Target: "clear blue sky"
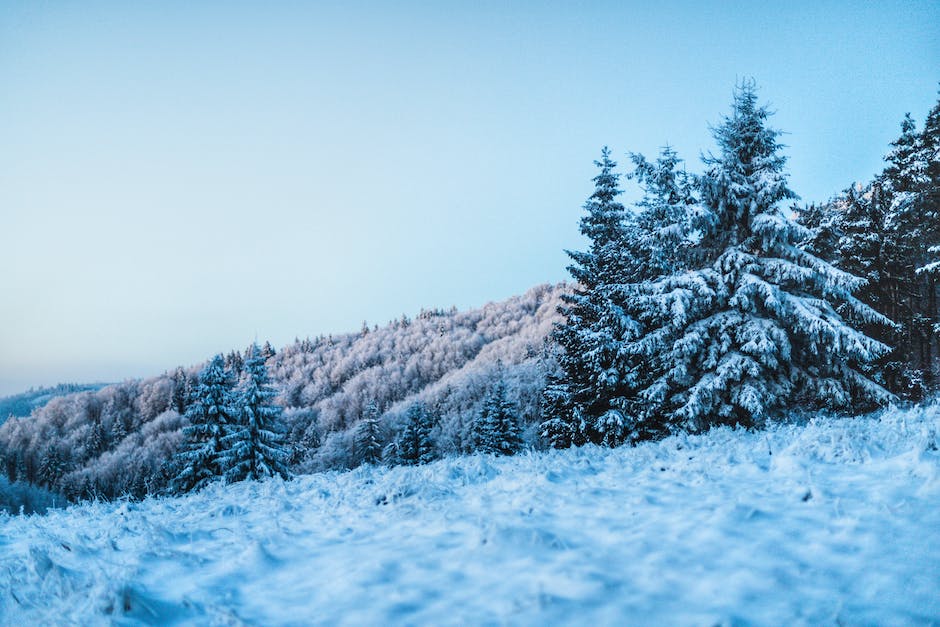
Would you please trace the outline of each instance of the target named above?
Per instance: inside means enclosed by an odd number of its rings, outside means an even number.
[[[622,161],[627,150],[653,154],[668,141],[697,169],[699,154],[713,145],[707,127],[728,110],[735,81],[754,76],[789,146],[791,185],[806,201],[820,200],[876,172],[905,111],[921,121],[936,98],[940,71],[940,2],[446,3],[6,2],[0,12],[0,394],[60,381],[114,380],[149,375],[260,339],[282,345],[295,337],[358,329],[363,319],[376,324],[423,307],[474,306],[566,278],[564,249],[582,246],[576,227],[599,149],[607,143]]]

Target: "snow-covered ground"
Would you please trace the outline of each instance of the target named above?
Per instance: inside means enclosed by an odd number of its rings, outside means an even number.
[[[615,450],[592,448],[521,455],[515,458],[466,457],[415,468],[373,469],[214,488],[186,498],[78,506],[39,517],[0,517],[0,623],[5,624],[435,624],[681,624],[858,624],[940,624],[940,409],[934,406],[856,419],[819,420],[755,433],[727,430]]]

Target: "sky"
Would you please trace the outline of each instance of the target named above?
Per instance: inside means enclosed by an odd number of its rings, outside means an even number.
[[[631,150],[653,156],[668,143],[696,170],[713,144],[709,128],[728,112],[735,83],[753,77],[784,136],[791,186],[805,202],[820,201],[877,172],[906,111],[921,122],[937,99],[940,64],[940,2],[900,2],[748,2],[395,2],[5,2],[0,10],[0,395],[59,382],[117,381],[191,364],[258,339],[282,346],[297,337],[351,331],[430,307],[476,307],[567,276],[565,250],[585,245],[576,229],[601,147],[608,144],[622,164]]]

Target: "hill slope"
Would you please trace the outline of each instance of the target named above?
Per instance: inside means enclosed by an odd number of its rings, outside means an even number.
[[[350,334],[301,340],[283,348],[266,362],[274,384],[279,389],[296,473],[354,466],[352,435],[368,404],[374,401],[382,412],[381,435],[384,444],[394,438],[407,408],[418,400],[427,403],[439,420],[433,435],[442,454],[466,449],[467,429],[489,387],[500,377],[508,384],[510,399],[524,424],[529,424],[528,440],[533,441],[539,393],[552,359],[543,359],[545,341],[558,317],[557,309],[564,286],[543,285],[513,298],[470,311],[424,311],[414,319],[402,318],[382,327]],[[127,493],[137,496],[158,492],[167,482],[166,461],[172,458],[180,443],[187,389],[192,385],[201,365],[142,380],[131,380],[94,391],[55,398],[26,418],[15,418],[0,426],[0,461],[9,477],[47,486],[73,497],[94,495],[115,496]]]
[[[96,624],[122,617],[122,624],[427,624],[929,624],[940,620],[940,456],[940,408],[935,406],[854,419],[820,419],[805,425],[780,425],[763,432],[721,430],[620,449],[587,448],[527,454],[513,458],[457,457],[421,467],[371,468],[306,476],[287,483],[276,481],[219,486],[186,498],[84,505],[38,517],[0,517],[0,622]]]

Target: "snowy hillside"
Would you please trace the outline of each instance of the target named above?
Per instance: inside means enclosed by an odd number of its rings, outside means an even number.
[[[705,435],[675,437],[633,448],[587,448],[527,454],[512,458],[458,457],[419,467],[371,468],[306,476],[287,483],[276,481],[220,486],[184,498],[83,505],[41,516],[0,518],[0,624],[106,624],[118,617],[119,624],[685,624],[928,624],[940,621],[940,408],[933,406],[856,419],[818,419],[806,425],[781,425],[760,433],[717,429]]]
[[[466,428],[477,413],[487,391],[498,378],[504,380],[521,422],[529,424],[529,439],[534,439],[539,397],[546,372],[555,362],[544,354],[546,340],[559,316],[557,310],[565,285],[542,285],[509,299],[467,311],[425,310],[413,319],[404,317],[387,325],[343,335],[305,339],[281,348],[268,361],[268,370],[285,408],[284,421],[294,451],[293,470],[299,473],[355,465],[351,455],[355,430],[371,402],[382,411],[380,436],[384,447],[400,431],[406,410],[418,401],[431,406],[439,422],[434,436],[441,452],[450,453],[466,449]],[[157,492],[165,486],[164,464],[178,451],[184,421],[180,419],[201,364],[144,380],[130,380],[93,391],[58,397],[26,417],[0,424],[0,462],[9,478],[42,486],[74,498],[96,494],[111,498],[130,493],[137,496]],[[238,357],[233,351],[226,360]]]

